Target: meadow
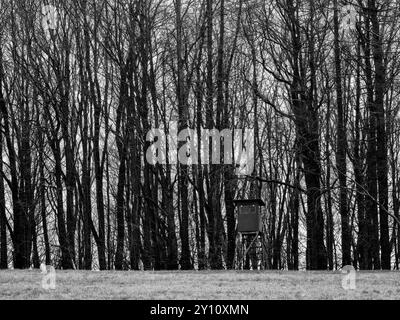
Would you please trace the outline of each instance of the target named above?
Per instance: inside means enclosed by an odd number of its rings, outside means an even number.
[[[352,290],[343,290],[342,281],[344,275],[339,272],[314,272],[240,271],[210,271],[200,272],[192,271],[188,272],[182,271],[173,272],[113,271],[100,272],[92,271],[66,271],[56,270],[55,289],[44,289],[42,283],[44,275],[38,270],[17,271],[13,270],[0,271],[0,299],[16,299],[20,300],[35,299],[39,300],[46,299],[81,299],[85,300],[110,299],[169,299],[176,300],[195,299],[228,300],[232,299],[245,300],[274,300],[278,299],[299,300],[321,299],[328,300],[390,299],[395,300],[400,299],[400,272],[356,272],[356,287]]]

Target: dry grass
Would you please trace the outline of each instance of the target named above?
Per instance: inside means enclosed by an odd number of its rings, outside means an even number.
[[[237,299],[241,300],[252,299],[376,299],[400,299],[400,272],[367,272],[357,273],[356,290],[346,291],[341,288],[342,274],[338,272],[274,272],[270,271],[254,272],[181,272],[101,272],[79,271],[57,271],[56,280],[56,289],[47,291],[41,287],[42,275],[39,270],[21,271],[9,271],[0,271],[0,299],[170,299],[176,300],[193,299]]]

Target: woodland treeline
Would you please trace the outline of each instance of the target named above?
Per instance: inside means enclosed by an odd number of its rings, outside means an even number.
[[[237,214],[233,199],[262,198],[265,202],[265,236],[268,269],[288,269],[333,270],[349,264],[359,269],[398,269],[400,261],[400,199],[399,78],[400,2],[390,0],[305,0],[71,0],[50,2],[39,0],[1,0],[0,5],[0,196],[0,268],[38,268],[42,262],[62,269],[173,270],[237,268],[239,240],[236,229]],[[209,128],[252,128],[255,133],[255,170],[248,176],[236,176],[234,165],[212,164],[184,165],[147,163],[145,156],[151,142],[145,138],[151,128],[161,128],[168,133],[170,121],[177,121],[179,130]],[[54,5],[56,15],[44,9]]]

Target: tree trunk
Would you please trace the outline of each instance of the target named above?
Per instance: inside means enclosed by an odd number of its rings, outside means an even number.
[[[181,212],[182,216],[180,230],[181,242],[182,248],[180,265],[181,263],[181,269],[188,270],[192,268],[190,253],[189,238],[189,214],[188,191],[188,165],[179,163],[179,187]],[[184,71],[183,73],[184,63],[182,53],[182,16],[181,12],[182,8],[181,0],[176,0],[175,4],[177,41],[177,87],[176,94],[178,101],[178,112],[179,114],[178,133],[188,128],[188,108],[186,104],[184,82]],[[179,142],[178,149],[180,149],[185,143],[183,142]]]
[[[346,118],[343,104],[342,73],[339,31],[339,15],[338,0],[334,0],[334,33],[335,69],[337,114],[337,136],[336,161],[340,188],[339,191],[339,210],[341,218],[341,224],[342,234],[341,238],[342,246],[342,266],[351,265],[351,236],[349,222],[349,213],[347,199],[347,168],[346,159],[347,137],[345,118]]]
[[[378,18],[378,9],[375,0],[368,0],[369,11],[372,27],[372,47],[375,70],[375,98],[374,105],[377,128],[377,135],[376,139],[377,147],[376,151],[377,163],[378,190],[380,229],[381,266],[385,270],[390,270],[391,266],[391,252],[389,238],[388,207],[388,162],[385,114],[384,105],[384,101],[386,86],[386,69],[384,61],[383,45],[382,40],[380,26]]]

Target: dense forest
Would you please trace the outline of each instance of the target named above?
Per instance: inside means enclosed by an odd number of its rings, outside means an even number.
[[[0,234],[0,268],[38,268],[42,262],[62,269],[115,270],[239,269],[236,199],[262,198],[265,202],[263,235],[267,249],[265,269],[336,270],[347,264],[359,269],[400,269],[400,148],[399,87],[400,2],[391,0],[76,0],[57,1],[27,0],[1,0],[0,5]],[[237,175],[235,163],[148,163],[146,155],[152,143],[148,138],[148,131],[158,127],[168,134],[174,121],[180,131],[190,128],[198,133],[203,129],[251,129],[254,133],[254,170],[246,175]]]

